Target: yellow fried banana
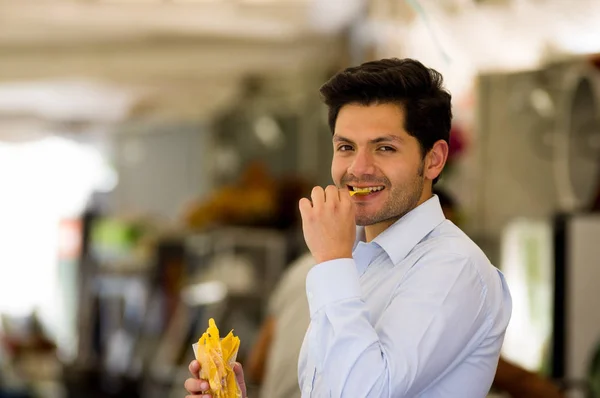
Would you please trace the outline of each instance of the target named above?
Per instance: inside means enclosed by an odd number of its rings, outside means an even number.
[[[371,191],[370,189],[366,188],[356,188],[356,190],[348,191],[350,192],[350,196],[359,195],[366,195],[370,193]]]
[[[241,391],[236,381],[233,369],[240,343],[239,337],[233,335],[233,331],[230,331],[228,335],[221,340],[219,330],[216,325],[215,321],[211,317],[207,330],[203,333],[198,342],[197,353],[197,359],[200,363],[201,367],[200,378],[208,381],[210,386],[210,392],[214,398],[241,398]]]

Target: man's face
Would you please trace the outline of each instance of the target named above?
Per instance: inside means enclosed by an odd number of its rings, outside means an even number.
[[[333,140],[332,179],[338,187],[352,190],[356,187],[372,189],[368,195],[356,195],[352,197],[356,205],[356,225],[365,226],[399,218],[417,206],[423,194],[426,182],[423,172],[424,164],[419,142],[404,130],[404,111],[396,104],[382,104],[366,106],[351,104],[342,107],[337,118]]]

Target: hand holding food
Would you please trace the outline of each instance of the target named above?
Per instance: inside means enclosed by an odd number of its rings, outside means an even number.
[[[200,365],[200,379],[208,381],[210,389],[210,393],[213,398],[242,398],[242,393],[240,387],[236,381],[236,375],[234,371],[236,357],[240,343],[239,337],[233,335],[233,330],[223,339],[220,338],[219,330],[216,325],[214,319],[210,318],[207,330],[200,338],[197,344],[194,344],[194,350],[196,358]]]

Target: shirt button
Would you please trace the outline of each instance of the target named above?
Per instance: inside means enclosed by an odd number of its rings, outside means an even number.
[[[308,300],[311,301],[312,301],[313,297],[313,294],[310,290],[307,294]]]

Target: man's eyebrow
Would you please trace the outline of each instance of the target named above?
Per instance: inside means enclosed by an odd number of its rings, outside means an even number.
[[[403,143],[405,141],[401,137],[394,135],[386,135],[379,137],[375,138],[369,141],[369,143],[374,144],[389,142]],[[348,138],[338,135],[333,135],[333,142],[343,143],[354,144],[354,142]]]
[[[400,137],[395,135],[386,135],[374,139],[369,142],[375,144],[379,143],[388,142],[393,142],[402,143],[403,141],[404,140]]]
[[[333,142],[337,142],[348,143],[352,144],[355,143],[351,140],[345,137],[338,135],[334,135],[333,138]]]

